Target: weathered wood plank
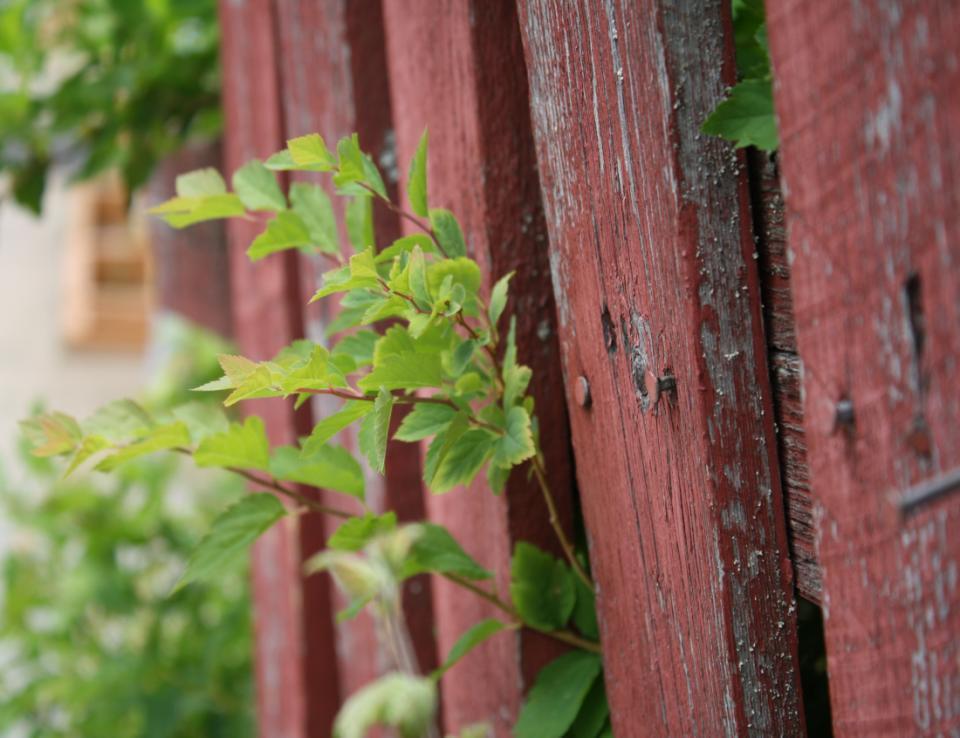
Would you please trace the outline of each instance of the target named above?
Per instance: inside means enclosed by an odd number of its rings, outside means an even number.
[[[288,518],[259,539],[254,549],[252,563],[255,615],[259,731],[264,738],[318,738],[328,735],[339,697],[335,656],[329,584],[318,576],[304,582],[301,572],[303,557],[322,543],[322,528],[302,516]],[[284,135],[279,95],[275,15],[270,0],[223,0],[220,6],[226,123],[225,160],[229,172],[253,156],[265,157],[282,146]],[[229,222],[231,285],[234,298],[234,336],[244,354],[257,359],[268,358],[284,345],[303,335],[296,257],[292,254],[279,255],[251,265],[244,251],[258,232],[255,225],[239,221]],[[257,401],[244,406],[264,418],[272,443],[290,443],[309,429],[309,413],[294,414],[289,402]]]
[[[363,146],[381,163],[394,156],[381,6],[379,0],[310,2],[298,0],[277,3],[281,53],[282,92],[287,138],[319,131],[333,146],[339,137],[357,131]],[[424,518],[418,449],[402,444],[391,444],[385,477],[368,474],[367,495],[373,509],[393,509],[404,522]],[[339,678],[344,697],[380,674],[390,660],[379,647],[372,617],[364,611],[357,618],[337,624]],[[404,594],[406,615],[421,668],[427,672],[437,666],[429,581],[424,575],[407,583]],[[317,288],[317,275],[332,266],[329,262],[301,257],[300,274],[304,304]],[[331,301],[323,301],[307,314],[306,333],[323,342],[324,328],[332,317]],[[376,230],[381,243],[388,243],[401,234],[396,216],[384,208],[376,211]],[[395,191],[396,167],[386,166],[387,186]],[[339,521],[329,520],[317,540],[318,544],[334,530]],[[317,401],[313,410],[323,415],[338,404]],[[329,185],[329,176],[303,174],[302,178]],[[339,610],[350,604],[337,592],[334,606]],[[351,443],[350,433],[343,441]]]
[[[960,467],[960,386],[956,377],[960,348],[960,141],[955,132],[960,120],[960,74],[956,43],[960,28],[960,7],[953,3],[867,2],[783,3],[770,5],[769,36],[777,80],[775,99],[781,126],[781,151],[798,341],[803,364],[805,425],[818,528],[828,662],[835,731],[841,736],[950,735],[960,734],[960,492],[949,493],[903,516],[897,502],[911,486]]]
[[[803,731],[799,704],[792,585],[776,456],[757,278],[741,162],[727,145],[700,134],[699,126],[733,76],[725,3],[524,1],[520,3],[538,158],[550,235],[552,275],[559,306],[561,342],[578,477],[597,579],[608,692],[616,735],[800,735]],[[581,377],[590,384],[591,405],[577,408],[572,390]],[[656,400],[655,379],[674,376],[677,390]]]
[[[390,77],[401,177],[425,126],[430,130],[429,190],[433,206],[451,208],[460,218],[471,254],[479,261],[488,283],[512,269],[517,272],[511,286],[518,318],[519,359],[535,369],[534,392],[551,481],[566,520],[570,517],[572,475],[570,470],[566,410],[560,401],[561,382],[555,326],[555,308],[549,284],[545,232],[529,124],[528,93],[515,9],[511,0],[387,0],[384,9]],[[444,678],[443,701],[447,729],[453,731],[473,721],[491,721],[498,736],[509,736],[524,686],[557,649],[542,637],[528,632],[521,635],[503,634],[482,645]],[[450,526],[464,546],[499,575],[497,587],[505,592],[508,582],[508,564],[513,542],[522,538],[546,546],[553,544],[546,509],[536,487],[517,470],[502,497],[494,497],[484,483],[426,500],[430,518]],[[494,615],[482,602],[442,582],[435,582],[435,610],[440,653],[444,655],[463,631],[478,620]]]
[[[803,421],[801,364],[797,353],[794,312],[790,284],[790,262],[786,240],[783,200],[776,161],[767,154],[751,149],[747,155],[750,181],[751,201],[765,330],[773,394],[781,477],[786,504],[788,537],[798,593],[819,604],[821,597],[821,576],[814,538],[813,505],[810,495]]]

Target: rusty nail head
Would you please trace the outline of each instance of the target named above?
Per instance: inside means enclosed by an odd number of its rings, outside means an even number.
[[[645,387],[647,391],[647,397],[650,407],[656,407],[662,395],[676,390],[676,378],[670,375],[658,376],[652,371],[648,370],[645,376]]]
[[[589,382],[585,376],[581,375],[576,380],[574,390],[575,398],[578,405],[585,408],[589,406],[591,402],[591,398]]]

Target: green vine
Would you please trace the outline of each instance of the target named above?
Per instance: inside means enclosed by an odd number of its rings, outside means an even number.
[[[332,264],[313,300],[339,296],[339,307],[324,343],[298,340],[267,362],[222,355],[223,377],[196,389],[226,393],[225,407],[251,398],[291,398],[298,406],[318,394],[343,401],[295,446],[270,447],[262,420],[250,415],[243,423],[201,418],[180,407],[159,418],[127,400],[112,404],[84,424],[56,412],[24,423],[39,455],[70,455],[69,470],[88,463],[107,472],[128,459],[160,450],[190,455],[198,466],[226,469],[268,492],[253,493],[223,513],[190,559],[180,585],[217,578],[225,562],[241,554],[262,533],[285,516],[309,510],[343,519],[324,550],[307,563],[307,572],[328,570],[352,603],[339,617],[350,618],[366,607],[373,615],[394,670],[347,699],[337,719],[334,733],[342,738],[360,738],[374,724],[390,725],[404,736],[436,735],[437,682],[471,649],[502,632],[522,628],[537,630],[571,649],[542,670],[530,691],[514,731],[519,738],[594,738],[612,735],[603,683],[593,583],[579,553],[559,522],[541,451],[533,397],[528,393],[533,371],[517,361],[515,317],[506,315],[510,274],[481,295],[481,268],[467,256],[461,227],[452,212],[427,206],[427,137],[424,133],[412,162],[406,189],[410,212],[391,200],[373,160],[360,150],[356,134],[342,139],[333,153],[318,133],[297,138],[265,162],[251,161],[233,173],[231,192],[217,171],[208,168],[178,177],[175,197],[152,210],[176,228],[211,219],[236,217],[264,224],[247,251],[253,261],[290,248],[324,255]],[[491,573],[462,548],[446,528],[430,522],[400,525],[393,512],[372,510],[365,501],[362,462],[333,440],[344,430],[354,426],[360,455],[372,469],[383,474],[392,414],[397,405],[411,406],[392,438],[406,443],[427,443],[423,479],[430,492],[440,494],[471,483],[483,471],[494,493],[501,493],[514,468],[536,479],[564,559],[559,559],[528,542],[518,542],[512,555],[509,592],[498,592]],[[459,639],[439,669],[423,676],[415,659],[400,604],[401,585],[409,576],[432,572],[493,606],[499,616],[475,624]],[[336,194],[347,199],[344,222],[351,248],[343,252],[331,199],[319,184],[295,182],[284,195],[275,171],[321,172],[331,175]],[[373,234],[372,213],[375,201],[391,209],[418,230],[380,249]],[[327,505],[301,490],[305,486],[341,493],[343,505]],[[484,735],[475,725],[462,735]]]

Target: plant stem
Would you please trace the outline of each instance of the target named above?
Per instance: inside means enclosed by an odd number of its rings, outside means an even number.
[[[392,202],[389,198],[385,198],[364,182],[357,182],[358,185],[369,192],[382,202],[389,209],[400,217],[413,224],[429,236],[436,246],[438,250],[445,258],[449,258],[449,256],[442,247],[432,227],[428,225],[412,214],[406,211]]]
[[[443,576],[453,583],[473,593],[494,606],[510,617],[512,621],[522,626],[523,622],[516,610],[494,593],[489,591],[469,580],[452,573],[445,573]],[[601,653],[601,649],[598,643],[585,639],[568,630],[559,629],[552,631],[537,631],[556,640],[592,653]]]
[[[593,583],[575,556],[574,548],[563,529],[558,516],[555,502],[547,481],[542,461],[538,453],[531,459],[530,463],[536,477],[549,512],[549,521],[558,539],[568,561],[577,575],[589,589],[593,591]]]

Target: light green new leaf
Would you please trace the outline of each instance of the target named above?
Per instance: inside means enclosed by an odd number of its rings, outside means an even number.
[[[234,467],[267,471],[269,464],[269,444],[265,431],[263,422],[259,417],[249,416],[243,425],[232,423],[227,431],[209,436],[201,441],[194,454],[194,461],[198,467]]]
[[[431,225],[443,251],[450,258],[462,257],[466,256],[466,246],[461,228],[455,216],[447,209],[431,209],[429,213]]]
[[[101,407],[83,423],[83,429],[86,434],[99,435],[114,444],[127,443],[142,437],[154,426],[155,422],[149,413],[138,403],[129,399],[121,399],[109,403]]]
[[[423,480],[430,488],[440,463],[446,455],[452,446],[469,427],[469,419],[467,414],[463,412],[458,412],[443,431],[439,432],[429,445],[424,459],[423,472]]]
[[[380,336],[374,330],[360,330],[345,336],[339,340],[332,350],[334,356],[341,355],[348,356],[353,361],[356,368],[364,366],[372,363],[376,343]]]
[[[452,647],[444,663],[430,674],[430,679],[438,680],[461,659],[469,652],[492,636],[509,626],[505,623],[497,619],[492,618],[481,621],[464,632]]]
[[[58,412],[54,412],[37,416],[20,422],[21,429],[31,446],[32,454],[39,457],[53,456],[67,453],[74,450],[83,437],[83,432],[75,419],[68,415]]]
[[[320,134],[314,133],[288,140],[287,145],[290,158],[297,167],[307,167],[315,171],[331,171],[337,167],[336,157],[331,152]]]
[[[361,452],[366,456],[372,468],[383,475],[385,467],[385,459],[389,434],[390,420],[395,399],[386,388],[381,387],[375,400],[373,412],[363,419],[358,440]]]
[[[366,401],[347,401],[339,411],[324,418],[315,425],[311,435],[303,442],[303,451],[305,455],[313,454],[328,441],[345,428],[369,414],[374,408],[374,403]]]
[[[523,707],[514,731],[515,738],[562,738],[575,720],[587,695],[601,672],[601,661],[598,655],[581,651],[572,651],[553,661],[540,671]]]
[[[381,515],[371,513],[361,516],[351,518],[339,526],[327,542],[328,548],[335,550],[358,551],[365,547],[373,538],[396,529],[397,521],[396,515],[392,510]]]
[[[373,246],[376,242],[373,221],[373,214],[372,197],[366,194],[360,194],[350,199],[345,209],[344,219],[349,241],[358,252]]]
[[[431,572],[454,575],[473,580],[491,579],[492,573],[484,568],[468,554],[444,527],[431,523],[418,524],[419,531],[403,567],[403,579],[421,573]]]
[[[437,353],[406,352],[392,355],[383,365],[377,366],[356,384],[362,391],[372,391],[384,386],[387,390],[419,388],[438,387],[442,384],[443,373],[441,356]]]
[[[768,152],[775,151],[779,145],[772,95],[772,85],[770,79],[747,79],[736,85],[726,99],[720,102],[700,128],[704,133],[717,136],[736,143],[737,148],[753,145],[760,149]]]
[[[416,403],[413,408],[403,419],[393,438],[406,442],[415,442],[434,435],[445,429],[451,422],[458,411],[451,406],[433,403]]]
[[[246,208],[251,211],[265,211],[278,212],[286,209],[287,203],[273,172],[266,168],[261,161],[254,159],[241,166],[234,174],[232,180],[233,187],[237,195]]]
[[[88,459],[102,451],[110,447],[111,444],[101,436],[91,435],[85,437],[76,449],[63,476],[65,478],[71,474]]]
[[[138,457],[163,450],[187,447],[191,441],[189,431],[184,423],[178,421],[173,423],[154,427],[141,439],[120,448],[105,458],[96,466],[97,470],[108,472],[113,470],[123,463]]]
[[[189,402],[171,409],[171,414],[175,419],[184,423],[189,431],[191,441],[196,444],[208,436],[226,431],[229,426],[229,422],[224,411],[220,407],[207,402]]]
[[[256,261],[274,253],[288,249],[311,245],[311,235],[304,221],[295,212],[286,210],[280,212],[268,222],[266,230],[256,237],[248,249],[247,254],[251,261]]]
[[[201,198],[206,196],[227,194],[226,182],[216,168],[208,167],[178,175],[175,181],[175,189],[177,196],[185,198]]]
[[[439,296],[444,292],[443,285],[448,284],[449,292],[448,297],[453,296],[454,300],[464,306],[465,311],[469,314],[476,314],[477,295],[481,282],[481,270],[475,261],[465,257],[440,260],[428,267],[428,284],[435,301],[439,301]],[[465,294],[459,295],[453,295],[458,285],[462,288]]]
[[[191,582],[221,579],[225,567],[243,555],[251,544],[263,533],[286,514],[284,507],[273,495],[264,493],[248,495],[222,513],[213,523],[208,534],[204,537],[189,559],[186,570],[177,585],[176,590]]]
[[[503,400],[503,405],[506,410],[515,405],[517,401],[522,399],[531,380],[532,376],[532,371],[529,367],[517,364],[513,364],[510,368],[504,367],[503,372],[504,391]]]
[[[493,454],[497,437],[484,429],[474,428],[467,431],[451,444],[443,458],[439,463],[435,474],[429,486],[431,492],[438,494],[448,491],[459,485],[469,485],[483,465]]]
[[[413,212],[423,217],[428,217],[427,188],[427,165],[428,131],[424,130],[411,163],[409,172],[407,192]]]
[[[417,245],[425,253],[435,253],[433,242],[428,235],[418,233],[405,236],[395,241],[377,254],[376,259],[377,263],[383,263],[391,261],[401,254],[411,252]]]
[[[524,408],[519,406],[513,406],[506,412],[506,426],[505,433],[497,439],[493,459],[495,465],[504,468],[514,466],[534,456],[536,451],[531,426],[530,416]]]
[[[354,457],[344,447],[324,445],[314,448],[310,454],[301,453],[299,449],[289,446],[284,446],[274,449],[269,460],[269,472],[274,478],[338,492],[363,500],[364,496],[364,479],[362,469]]]
[[[422,308],[429,309],[432,304],[432,299],[428,283],[425,258],[422,249],[417,245],[410,253],[408,280],[413,297]]]
[[[515,272],[511,272],[498,280],[491,291],[490,300],[488,308],[488,314],[490,325],[495,328],[506,306],[508,295],[509,283]]]
[[[307,228],[312,245],[316,246],[321,252],[334,254],[339,252],[339,239],[333,207],[329,197],[319,185],[296,182],[291,185],[289,194],[293,212],[297,215]]]
[[[149,209],[148,213],[159,217],[173,227],[180,229],[203,221],[241,216],[245,214],[244,206],[237,195],[230,193],[193,197],[175,197]]]
[[[335,720],[333,732],[334,738],[365,738],[372,727],[380,725],[394,728],[402,738],[420,738],[426,734],[429,726],[433,721],[437,703],[436,687],[432,680],[399,673],[390,673],[366,685],[349,697],[343,705]]]
[[[531,544],[523,541],[517,543],[511,563],[511,576],[510,593],[518,613],[526,624],[539,630],[550,631],[564,627],[573,610],[576,597],[573,576],[566,564]]]

